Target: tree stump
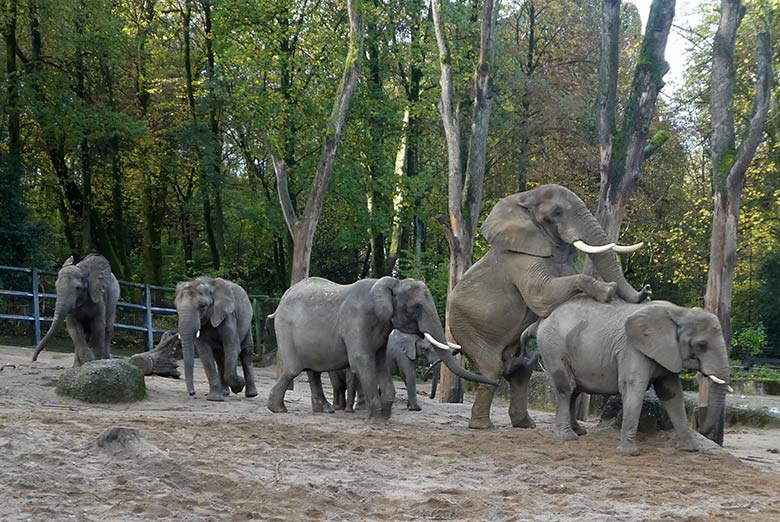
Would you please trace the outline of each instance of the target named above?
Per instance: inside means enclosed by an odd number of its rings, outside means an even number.
[[[180,342],[178,335],[173,332],[165,332],[157,346],[153,350],[146,352],[134,355],[128,361],[140,369],[143,375],[157,375],[165,377],[180,378],[180,372],[178,369],[178,365],[173,355],[176,348]]]

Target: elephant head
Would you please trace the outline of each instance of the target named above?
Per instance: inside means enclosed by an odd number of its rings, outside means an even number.
[[[432,295],[424,283],[411,279],[400,280],[388,276],[380,279],[372,286],[371,291],[375,315],[383,322],[392,322],[392,327],[404,333],[422,336],[430,342],[441,361],[455,374],[465,379],[497,386],[497,382],[469,371],[460,366],[450,351],[450,347],[457,347],[457,345],[448,345],[444,332]]]
[[[698,370],[716,384],[711,392],[707,416],[700,431],[705,433],[711,430],[720,414],[725,403],[725,396],[728,389],[729,373],[728,353],[718,317],[713,314],[698,308],[684,308],[665,302],[656,302],[644,306],[627,318],[625,325],[626,335],[630,345],[658,363],[669,372],[678,373],[684,368]]]
[[[103,257],[98,255],[89,255],[80,262],[74,265],[72,255],[63,264],[59,271],[55,285],[56,289],[56,300],[53,321],[47,333],[35,349],[32,360],[36,361],[39,354],[48,344],[59,330],[67,317],[75,308],[83,306],[89,302],[96,303],[100,302],[111,278],[111,270],[109,262]]]
[[[194,365],[194,339],[199,336],[202,327],[209,326],[216,328],[225,320],[227,316],[235,311],[235,302],[226,281],[220,279],[198,278],[192,281],[177,283],[175,302],[178,318],[178,330],[181,340],[185,371],[185,378],[187,390],[190,396],[195,395],[193,379]]]
[[[565,260],[570,257],[575,247],[587,253],[590,257],[599,274],[605,281],[618,283],[617,294],[627,302],[636,303],[643,301],[649,294],[649,286],[637,293],[625,279],[615,254],[634,251],[643,245],[621,246],[608,242],[605,232],[580,198],[568,189],[558,185],[545,185],[535,189],[505,197],[496,204],[482,225],[481,232],[488,242],[493,246],[534,256]]]
[[[415,337],[413,342],[406,342],[401,344],[401,349],[404,354],[410,361],[415,362],[418,357],[423,357],[428,366],[425,373],[432,372],[432,381],[430,397],[431,399],[435,398],[440,377],[440,363],[442,362],[430,341],[424,337]]]

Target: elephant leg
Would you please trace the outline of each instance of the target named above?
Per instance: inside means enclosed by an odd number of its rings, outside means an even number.
[[[248,398],[254,397],[258,395],[254,376],[253,365],[254,345],[251,332],[248,332],[241,344],[241,351],[239,357],[241,362],[243,374],[245,382],[245,396]]]
[[[206,342],[196,338],[194,343],[209,384],[209,392],[207,396],[207,400],[212,401],[224,401],[224,395],[222,387],[221,374],[218,370],[216,360],[211,346]]]
[[[296,377],[300,374],[300,370],[294,369],[289,366],[283,366],[282,370],[277,381],[269,393],[267,401],[267,407],[271,412],[278,413],[287,413],[288,410],[284,404],[284,396],[289,387],[293,382]]]
[[[480,384],[477,389],[475,400],[471,409],[471,416],[468,427],[474,429],[488,429],[494,427],[490,419],[490,407],[496,390],[495,386],[484,384]]]
[[[222,386],[222,392],[225,397],[230,396],[230,388],[228,384],[228,377],[225,373],[225,362],[224,360],[225,354],[224,350],[214,350],[213,352],[218,374],[219,374]]]
[[[387,358],[386,349],[380,349],[376,355],[376,370],[377,383],[379,391],[381,404],[381,414],[383,419],[389,419],[391,415],[395,394],[394,386],[387,365]]]
[[[510,388],[510,400],[509,413],[511,422],[513,427],[526,428],[535,428],[536,424],[528,412],[528,393],[529,383],[535,364],[523,366],[509,378]]]
[[[698,447],[692,436],[691,431],[688,426],[688,419],[685,411],[684,396],[680,380],[678,374],[668,376],[658,379],[653,382],[653,386],[659,399],[662,403],[674,427],[678,440],[678,447],[686,451],[698,451]]]
[[[368,409],[368,417],[370,421],[380,421],[382,408],[381,399],[378,392],[376,369],[376,355],[372,353],[368,354],[357,353],[360,348],[356,348],[350,352],[349,359],[350,366],[355,373],[359,381]]]
[[[350,369],[345,371],[346,388],[345,411],[348,413],[354,413],[356,406],[355,402],[360,390],[360,384],[358,379],[354,372]],[[362,393],[360,393],[361,397],[362,400]]]
[[[320,372],[311,371],[307,371],[308,378],[310,386],[311,394],[312,411],[316,413],[334,413],[334,409],[325,397]]]
[[[66,317],[66,326],[69,334],[74,344],[74,366],[80,366],[87,362],[94,360],[94,355],[89,346],[83,326],[74,318],[71,316]]]
[[[347,405],[346,400],[347,387],[346,382],[346,373],[348,370],[329,371],[328,374],[331,384],[333,392],[333,406],[334,410],[345,410]]]
[[[580,393],[576,391],[571,395],[569,407],[570,426],[572,430],[576,435],[581,436],[587,434],[587,430],[578,422],[577,413],[577,402],[579,398],[583,397],[584,394],[580,394]]]
[[[639,454],[639,450],[636,440],[636,435],[645,391],[647,387],[647,382],[641,383],[633,383],[630,385],[624,384],[621,388],[621,394],[623,405],[623,415],[620,438],[620,443],[617,449],[620,453],[634,456]]]
[[[562,277],[539,277],[529,279],[528,284],[521,288],[521,292],[527,304],[532,311],[541,317],[547,317],[553,310],[579,293],[585,293],[600,302],[607,302],[614,296],[617,289],[617,283],[612,282],[606,283],[583,274],[576,274]]]
[[[101,313],[99,317],[94,318],[91,322],[90,326],[91,336],[89,342],[95,359],[105,359],[109,358],[108,351],[106,347],[106,330],[105,319]]]
[[[420,411],[421,409],[418,403],[416,389],[416,375],[414,363],[407,359],[404,363],[403,367],[399,368],[403,374],[407,393],[407,408],[412,411]]]
[[[219,328],[223,350],[223,360],[224,366],[220,373],[223,377],[223,382],[230,386],[233,393],[237,394],[244,390],[245,384],[244,378],[238,375],[237,370],[238,361],[241,350],[241,342],[238,336],[234,317],[225,320]]]
[[[116,303],[108,303],[105,317],[105,321],[103,325],[105,334],[104,335],[104,344],[105,348],[103,353],[105,358],[111,358],[111,348],[114,330],[113,326],[116,319]]]

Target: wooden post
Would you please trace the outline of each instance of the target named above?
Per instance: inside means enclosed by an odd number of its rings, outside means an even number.
[[[41,340],[40,309],[39,304],[39,295],[38,291],[39,281],[39,275],[37,269],[33,268],[32,271],[32,300],[33,332],[35,346],[39,344]]]
[[[145,317],[146,339],[146,350],[149,351],[154,347],[153,336],[152,308],[151,295],[151,290],[150,285],[146,284],[145,287]]]

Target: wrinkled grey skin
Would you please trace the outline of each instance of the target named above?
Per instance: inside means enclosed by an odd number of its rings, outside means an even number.
[[[626,282],[614,253],[593,254],[589,256],[600,276],[606,283],[576,272],[574,264],[575,249],[571,244],[579,239],[595,247],[608,243],[604,231],[582,201],[572,192],[558,185],[546,185],[535,189],[506,197],[496,204],[482,226],[481,233],[491,245],[490,250],[466,272],[451,294],[449,300],[449,322],[454,341],[462,346],[463,351],[481,374],[493,379],[507,375],[508,370],[523,354],[517,354],[521,333],[539,317],[545,317],[560,305],[582,292],[604,303],[616,295],[626,301],[634,303],[644,301],[650,293],[649,286],[638,292]],[[527,406],[528,381],[533,367],[529,363],[524,370],[507,377],[510,383],[510,418],[514,427],[534,427],[535,423],[528,413]],[[495,391],[494,387],[480,386],[472,408],[469,428],[491,428],[490,407]]]
[[[352,370],[347,369],[332,371],[328,372],[333,390],[333,410],[344,410],[348,413],[353,413],[356,408],[360,409],[361,404],[365,403],[358,378]],[[357,398],[358,406],[354,405]]]
[[[426,339],[413,335],[404,333],[398,330],[393,330],[388,338],[387,351],[388,369],[391,375],[397,375],[403,378],[407,392],[407,409],[414,411],[421,410],[417,400],[416,389],[416,357],[422,357],[430,367],[441,362],[433,346]],[[435,397],[439,377],[438,367],[434,368],[431,398]]]
[[[199,277],[192,281],[177,284],[175,303],[178,316],[178,332],[180,336],[184,360],[186,388],[190,397],[195,395],[193,378],[194,364],[194,348],[197,350],[209,383],[208,401],[222,401],[231,389],[235,394],[244,389],[246,397],[253,397],[257,395],[252,366],[252,357],[254,349],[251,327],[253,311],[248,295],[239,285],[220,278]],[[243,371],[243,378],[237,374],[237,363],[240,358]]]
[[[278,380],[270,392],[267,405],[272,412],[287,412],[283,399],[289,383],[301,372],[309,369],[313,411],[333,412],[332,406],[325,399],[319,373],[350,367],[356,373],[365,396],[370,421],[390,418],[393,398],[393,386],[387,369],[386,356],[387,339],[393,327],[419,336],[426,332],[443,344],[447,342],[432,296],[424,283],[414,280],[398,280],[389,276],[378,279],[365,279],[349,285],[340,285],[322,278],[310,277],[296,284],[286,291],[273,315],[278,347],[278,352],[283,368]],[[461,377],[485,383],[495,382],[470,372],[459,366],[448,349],[437,349],[444,363]]]
[[[663,301],[638,304],[629,304],[617,299],[607,303],[599,303],[587,297],[578,297],[562,305],[532,328],[536,328],[537,346],[557,394],[555,434],[558,439],[573,440],[586,432],[576,421],[574,406],[578,393],[621,394],[623,402],[623,417],[618,452],[637,456],[636,432],[645,391],[652,384],[674,427],[681,448],[688,451],[698,451],[689,429],[679,373],[683,368],[696,369],[706,376],[712,375],[728,383],[729,373],[727,350],[719,322],[715,315],[697,308],[685,308]],[[707,418],[702,429],[706,431],[712,427],[724,404],[727,385],[713,384]]]
[[[36,361],[39,354],[51,340],[64,322],[74,345],[74,367],[95,359],[109,359],[117,303],[119,299],[120,289],[117,279],[113,274],[109,263],[103,256],[90,254],[74,266],[72,256],[65,261],[60,270],[56,282],[56,301],[53,321],[47,333],[35,349],[32,360]]]

